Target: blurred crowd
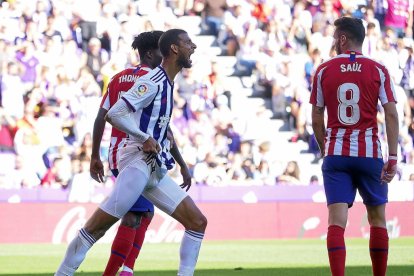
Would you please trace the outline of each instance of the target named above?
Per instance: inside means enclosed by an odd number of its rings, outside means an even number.
[[[131,50],[132,39],[142,31],[163,30],[175,27],[186,29],[194,37],[213,37],[212,45],[198,45],[193,68],[184,70],[175,81],[175,107],[172,124],[175,139],[197,183],[212,186],[241,185],[319,185],[317,174],[303,180],[297,161],[278,162],[278,156],[271,149],[273,140],[247,134],[250,125],[260,125],[277,135],[279,129],[269,130],[258,122],[272,119],[281,120],[292,135],[287,143],[307,143],[307,152],[315,156],[313,163],[319,163],[318,150],[312,136],[309,99],[311,82],[316,66],[335,54],[332,48],[334,20],[341,16],[361,17],[367,29],[363,50],[364,54],[386,65],[395,83],[400,119],[400,180],[414,179],[413,119],[414,98],[413,1],[409,0],[217,0],[11,0],[2,0],[0,8],[0,149],[0,188],[39,187],[79,190],[93,189],[97,185],[112,187],[114,180],[108,169],[106,183],[98,184],[89,177],[89,165],[91,149],[91,133],[101,98],[111,77],[120,70],[139,63],[138,55]],[[232,109],[232,100],[239,94],[226,84],[231,76],[251,81],[252,95],[267,101],[273,118],[266,117],[263,107],[256,110],[254,119]],[[232,57],[236,60],[232,73],[224,72],[218,61],[221,57]],[[100,151],[102,159],[106,160],[111,128],[108,124]],[[384,135],[383,117],[379,114],[378,122]],[[179,176],[176,169],[171,175]]]

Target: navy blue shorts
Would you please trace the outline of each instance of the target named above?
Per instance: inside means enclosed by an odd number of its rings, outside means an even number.
[[[132,212],[154,212],[154,205],[148,200],[143,196],[141,195],[134,204],[129,211]],[[112,169],[114,170],[111,170],[114,176],[117,177],[119,173],[117,169]]]
[[[343,156],[326,156],[323,161],[322,170],[323,175],[325,192],[328,205],[335,203],[348,203],[349,207],[352,206],[356,196],[356,191],[358,190],[362,198],[365,205],[372,206],[376,206],[384,204],[388,202],[388,184],[380,180],[383,164],[383,160],[379,158],[349,157]]]

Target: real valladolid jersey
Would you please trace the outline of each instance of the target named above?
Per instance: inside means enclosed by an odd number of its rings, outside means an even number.
[[[158,66],[137,81],[131,89],[121,97],[133,113],[138,127],[143,132],[148,134],[156,140],[161,145],[161,151],[157,157],[158,165],[170,170],[175,162],[170,153],[170,144],[167,138],[167,131],[173,109],[173,84],[169,79],[162,67]],[[132,136],[127,139],[127,145],[139,146],[142,144],[137,141]]]
[[[319,107],[326,107],[328,114],[328,119],[325,137],[325,155],[336,155],[362,157],[382,158],[381,145],[378,137],[377,116],[377,110],[378,99],[383,105],[389,102],[396,102],[394,88],[387,69],[377,62],[356,52],[348,52],[345,54],[341,54],[321,64],[315,73],[311,94],[310,103]]]
[[[100,107],[108,110],[115,104],[118,99],[130,89],[138,78],[146,74],[152,69],[145,65],[138,65],[140,66],[128,68],[118,73],[113,77],[108,85],[107,92],[102,99]],[[119,161],[119,149],[123,147],[127,139],[127,134],[119,130],[112,126],[111,138],[109,152],[109,165],[110,169],[118,169]]]

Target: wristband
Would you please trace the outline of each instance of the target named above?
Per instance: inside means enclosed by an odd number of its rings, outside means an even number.
[[[397,165],[397,160],[395,159],[390,159],[388,160],[387,171],[388,171],[392,168]]]
[[[393,155],[390,155],[388,158],[388,160],[393,160],[397,161],[398,159],[398,157]]]

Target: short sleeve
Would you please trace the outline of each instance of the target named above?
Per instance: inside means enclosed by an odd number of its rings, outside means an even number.
[[[390,76],[388,70],[383,66],[379,66],[381,67],[377,67],[380,79],[379,98],[380,101],[382,105],[383,105],[389,102],[396,102],[396,95],[393,82]]]
[[[142,109],[149,105],[153,101],[156,96],[158,92],[158,86],[154,84],[151,80],[147,79],[138,79],[132,87],[121,97],[132,111],[135,112],[140,109]]]
[[[324,107],[325,106],[323,94],[323,90],[321,81],[322,75],[326,67],[321,67],[320,65],[314,75],[312,84],[310,100],[310,104],[320,107]]]
[[[110,90],[108,86],[107,92],[104,95],[101,101],[100,106],[102,108],[106,110],[109,110],[111,106],[110,105],[110,98],[109,96]]]

